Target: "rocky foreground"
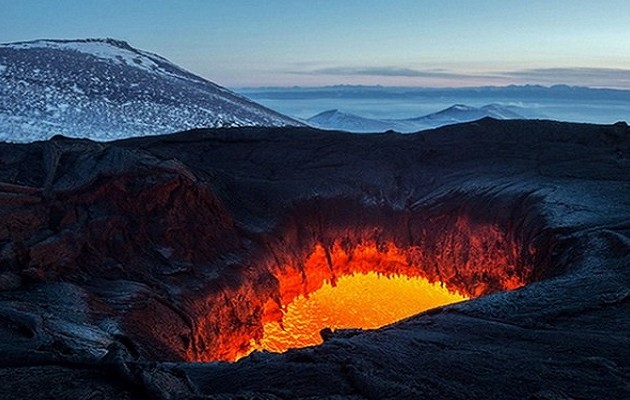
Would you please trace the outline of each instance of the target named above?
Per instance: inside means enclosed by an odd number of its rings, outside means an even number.
[[[0,374],[2,398],[209,399],[432,398],[465,399],[630,399],[630,128],[625,124],[605,126],[536,121],[484,120],[411,135],[358,135],[301,128],[255,128],[204,130],[106,143],[61,138],[25,145],[0,144]],[[296,290],[308,294],[313,283],[348,272],[344,263],[327,255],[328,272],[316,276],[301,263],[318,245],[325,249],[341,246],[348,255],[364,244],[373,244],[384,254],[393,246],[404,251],[410,264],[403,273],[422,275],[476,298],[466,302],[436,309],[378,330],[327,332],[324,345],[280,354],[255,353],[235,363],[198,361],[231,360],[260,334],[261,324],[290,299],[278,284],[280,273],[296,279]]]

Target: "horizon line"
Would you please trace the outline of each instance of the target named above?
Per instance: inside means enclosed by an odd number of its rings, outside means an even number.
[[[626,88],[606,86],[590,86],[572,85],[564,83],[560,83],[548,85],[533,83],[525,84],[487,85],[482,85],[440,86],[412,85],[391,85],[375,84],[371,85],[361,84],[340,84],[318,85],[311,85],[307,84],[301,85],[239,85],[231,85],[225,86],[231,90],[245,90],[254,89],[258,90],[265,89],[321,89],[354,88],[379,89],[405,89],[428,90],[451,90],[474,89],[496,89],[519,88],[535,88],[550,89],[559,88],[615,91],[626,92],[630,92],[630,88]]]

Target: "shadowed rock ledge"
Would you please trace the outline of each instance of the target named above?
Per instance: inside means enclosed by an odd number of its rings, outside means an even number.
[[[25,145],[0,144],[0,372],[6,398],[368,398],[537,399],[600,398],[621,399],[630,397],[630,129],[624,124],[606,126],[534,121],[484,120],[411,135],[355,135],[302,128],[199,130],[172,135],[103,143],[61,138]],[[303,260],[319,245],[327,252],[331,278],[345,271],[328,251],[338,245],[350,254],[356,246],[369,242],[386,253],[389,245],[404,250],[408,261],[423,268],[409,271],[481,298],[433,310],[378,330],[327,333],[324,345],[280,354],[256,353],[236,363],[193,363],[189,361],[229,360],[259,334],[269,304],[285,302],[274,274],[281,270],[305,275]]]

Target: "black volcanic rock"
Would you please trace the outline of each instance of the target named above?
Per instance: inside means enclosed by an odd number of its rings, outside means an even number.
[[[254,128],[203,130],[105,143],[60,138],[26,145],[0,144],[0,374],[4,398],[277,398],[346,398],[553,399],[557,398],[622,399],[630,397],[630,279],[630,130],[624,125],[607,126],[486,119],[413,135],[355,135],[302,128]],[[420,247],[437,262],[423,265],[425,275],[483,297],[427,312],[378,330],[331,333],[323,345],[280,354],[256,353],[236,363],[187,363],[192,360],[229,359],[228,342],[246,341],[260,323],[261,302],[276,295],[272,266],[297,263],[318,243],[326,246],[343,237],[347,245],[366,240]],[[517,290],[505,291],[493,275],[498,268],[530,284]],[[481,232],[492,234],[478,249],[465,236]],[[489,264],[477,263],[471,256],[476,253]],[[507,261],[490,262],[495,255]]]

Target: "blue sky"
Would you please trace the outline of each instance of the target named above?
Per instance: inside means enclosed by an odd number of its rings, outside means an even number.
[[[630,0],[517,1],[493,0],[389,0],[268,0],[264,1],[214,0],[81,0],[0,0],[0,43],[43,38],[111,37],[126,40],[133,46],[158,53],[194,72],[223,85],[230,86],[366,84],[425,86],[463,86],[521,84],[527,83],[548,85],[559,83],[588,86],[630,88]]]

